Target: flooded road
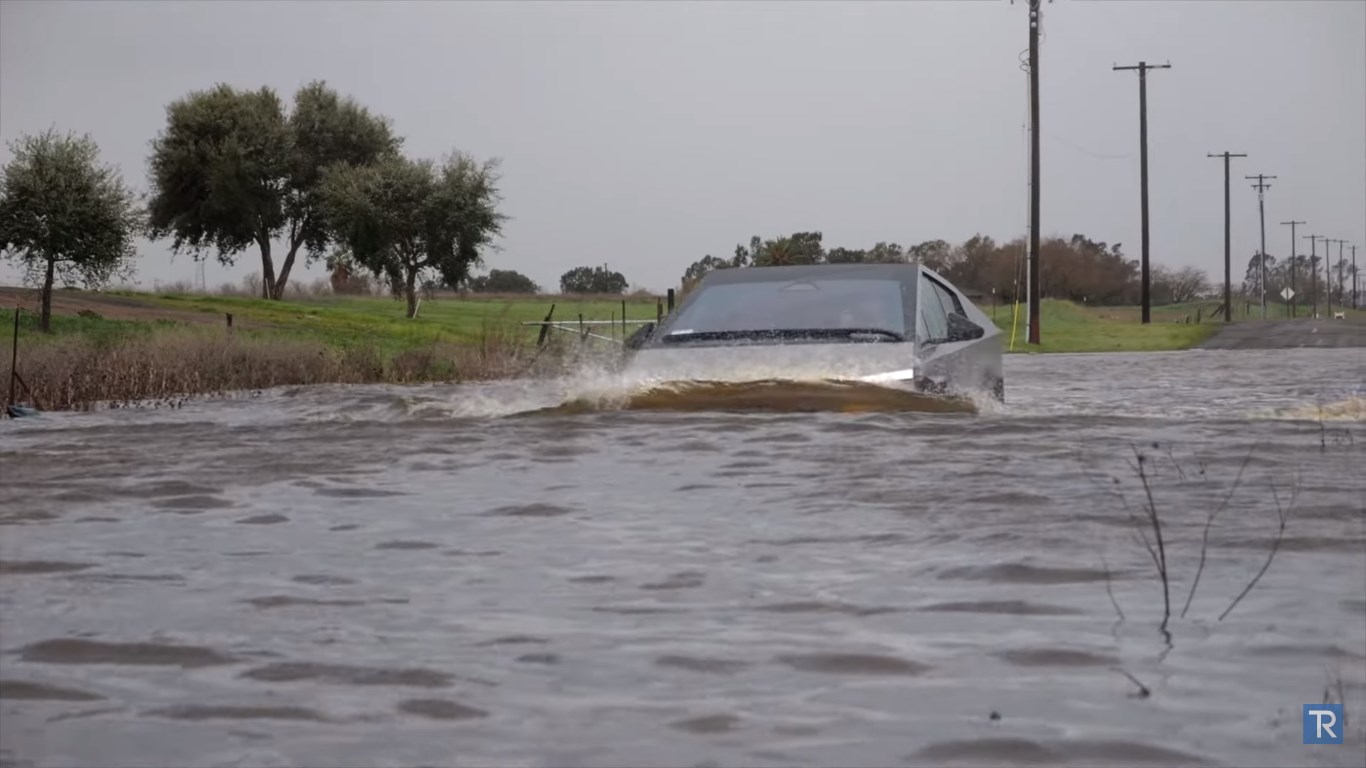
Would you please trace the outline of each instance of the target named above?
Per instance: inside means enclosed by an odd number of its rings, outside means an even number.
[[[1006,404],[971,413],[728,413],[542,409],[602,397],[608,381],[287,390],[162,410],[49,415],[0,424],[0,766],[476,766],[1109,764],[1267,766],[1362,766],[1366,740],[1366,358],[1355,349],[1008,357]],[[1346,745],[1303,746],[1302,705],[1346,700]],[[1162,557],[1166,561],[1171,620],[1163,625]],[[1150,557],[1152,503],[1164,540]]]

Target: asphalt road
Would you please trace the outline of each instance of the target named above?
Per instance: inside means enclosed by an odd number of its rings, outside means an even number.
[[[1305,319],[1268,321],[1254,320],[1237,321],[1226,326],[1198,347],[1202,349],[1259,349],[1318,348],[1366,348],[1366,319],[1354,316],[1351,320]]]

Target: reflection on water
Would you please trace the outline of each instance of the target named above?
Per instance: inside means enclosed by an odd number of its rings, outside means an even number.
[[[1010,357],[1005,403],[958,412],[831,406],[831,391],[786,388],[787,409],[695,409],[699,392],[631,399],[606,376],[483,385],[293,389],[187,403],[183,408],[52,415],[0,425],[0,765],[963,765],[1006,764],[1359,765],[1366,740],[1366,512],[1363,508],[1363,360],[1351,350]],[[1346,700],[1349,745],[1303,747],[1301,706]],[[1169,579],[1171,643],[1162,636],[1163,588],[1133,521],[1143,519],[1158,510]],[[774,391],[730,387],[700,392],[711,401]],[[1255,588],[1220,619],[1271,556]],[[1279,542],[1277,504],[1291,512]]]

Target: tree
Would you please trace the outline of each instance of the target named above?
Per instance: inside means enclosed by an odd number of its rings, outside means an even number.
[[[566,294],[573,293],[620,294],[628,287],[628,281],[621,273],[608,270],[606,266],[594,267],[580,266],[565,272],[560,279],[561,291]]]
[[[926,241],[910,247],[906,252],[906,256],[909,261],[917,262],[928,268],[940,273],[944,273],[953,266],[953,260],[956,254],[952,246],[941,238],[936,240]]]
[[[799,232],[788,236],[783,236],[770,240],[764,241],[761,248],[755,249],[757,238],[753,239],[749,255],[752,266],[772,266],[823,263],[825,254],[822,245],[822,232]]]
[[[1281,269],[1278,265],[1275,257],[1269,254],[1263,254],[1260,259],[1258,254],[1254,253],[1249,259],[1241,289],[1242,294],[1256,301],[1260,302],[1262,287],[1262,271],[1265,270],[1265,288],[1268,301],[1273,301],[1282,287],[1277,279]]]
[[[732,268],[734,263],[708,254],[702,259],[695,262],[688,267],[681,279],[682,292],[686,293],[708,273],[714,270]],[[743,250],[742,246],[737,246],[737,251]]]
[[[0,171],[0,254],[20,265],[31,276],[42,275],[40,328],[49,332],[53,283],[58,277],[66,284],[80,283],[96,288],[130,266],[136,254],[134,242],[144,226],[135,198],[114,167],[99,164],[99,148],[89,136],[59,135],[52,129],[40,134],[24,136],[9,144],[14,159]]]
[[[321,184],[322,215],[332,236],[350,250],[357,263],[387,283],[392,293],[406,297],[408,318],[416,315],[417,287],[424,274],[436,273],[445,285],[455,287],[465,282],[471,268],[482,263],[481,249],[492,242],[506,217],[495,209],[498,201],[496,159],[481,164],[458,152],[438,165],[429,160],[414,161],[397,156],[372,165],[337,165],[324,172]]]
[[[367,165],[396,156],[402,140],[392,135],[388,122],[315,80],[296,92],[293,112],[286,117],[280,98],[269,88],[243,92],[226,85],[195,92],[168,105],[166,129],[153,141],[149,167],[153,193],[149,207],[150,235],[155,238],[173,237],[173,252],[189,251],[197,259],[214,249],[221,264],[232,265],[240,253],[254,244],[261,251],[264,297],[281,299],[299,249],[306,247],[309,262],[321,257],[332,238],[321,213],[321,182],[325,169],[337,164]],[[287,249],[277,275],[272,253],[272,241],[283,238]]]
[[[1154,304],[1179,304],[1194,301],[1209,290],[1210,286],[1207,275],[1197,267],[1185,267],[1175,271],[1161,265],[1156,265],[1151,268],[1150,281]]]
[[[901,246],[897,243],[877,242],[867,253],[867,261],[874,263],[888,264],[895,263],[902,263],[906,261],[905,254]]]
[[[478,293],[533,294],[540,292],[539,286],[527,276],[512,270],[503,270],[493,269],[486,275],[471,278],[468,282],[468,286],[471,291]]]

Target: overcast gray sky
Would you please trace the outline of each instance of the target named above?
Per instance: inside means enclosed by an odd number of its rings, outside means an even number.
[[[89,133],[136,188],[146,190],[148,143],[164,125],[166,103],[221,81],[247,89],[269,84],[285,97],[316,77],[392,119],[413,156],[437,157],[454,149],[503,160],[505,234],[487,266],[518,269],[549,289],[574,265],[608,263],[636,285],[658,290],[674,285],[688,264],[708,253],[725,257],[751,236],[822,230],[827,247],[965,239],[978,232],[1003,240],[1025,234],[1028,223],[1028,79],[1019,62],[1027,47],[1027,5],[999,0],[792,2],[285,2],[1,0],[0,5],[0,139],[54,127]],[[1137,75],[1111,66],[1171,61],[1148,78],[1151,255],[1156,263],[1199,266],[1222,280],[1223,166],[1206,152],[1247,152],[1232,165],[1234,279],[1258,246],[1257,197],[1244,175],[1278,175],[1267,195],[1267,252],[1289,252],[1288,218],[1309,221],[1300,231],[1353,241],[1366,252],[1366,1],[1059,0],[1045,6],[1041,54],[1042,228],[1044,235],[1082,233],[1140,253]],[[172,258],[167,243],[146,243],[137,271],[141,285],[194,278],[189,256]],[[209,263],[210,287],[260,269],[254,249],[230,269]],[[0,282],[16,283],[17,272],[0,266]],[[295,267],[300,280],[322,275]]]

